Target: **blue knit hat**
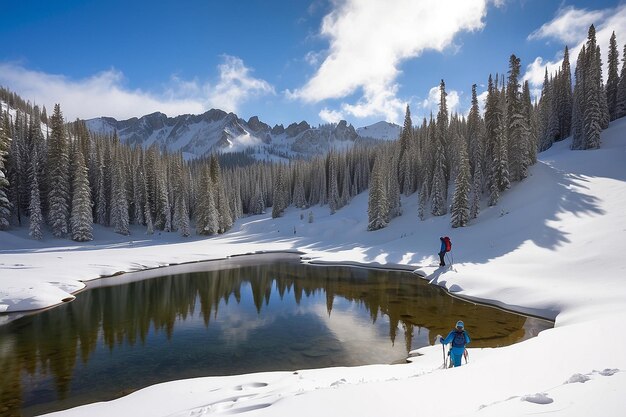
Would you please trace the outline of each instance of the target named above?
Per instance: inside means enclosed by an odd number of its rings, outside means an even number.
[[[464,327],[464,322],[460,320],[456,323],[456,327],[459,328],[463,329]]]

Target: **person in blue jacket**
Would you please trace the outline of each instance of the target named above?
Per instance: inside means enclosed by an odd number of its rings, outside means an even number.
[[[464,329],[464,322],[459,320],[456,324],[456,328],[451,331],[446,337],[440,339],[441,343],[445,345],[450,343],[452,344],[449,352],[453,366],[456,367],[461,366],[461,361],[465,351],[465,346],[470,343],[470,338],[468,334]]]
[[[440,237],[441,244],[439,253],[438,254],[440,258],[440,262],[439,266],[445,266],[445,262],[444,258],[446,251],[446,243],[444,237]]]

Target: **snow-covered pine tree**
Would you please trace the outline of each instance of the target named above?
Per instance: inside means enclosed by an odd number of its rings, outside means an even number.
[[[550,137],[549,130],[550,118],[552,111],[552,104],[553,102],[551,94],[552,90],[548,76],[547,67],[544,76],[544,80],[540,98],[539,100],[538,137],[538,147],[540,152],[545,150],[551,147],[554,139]]]
[[[368,203],[368,231],[374,231],[386,227],[388,223],[388,218],[387,213],[388,207],[388,203],[386,199],[386,182],[384,172],[383,154],[376,157],[370,178],[369,196]]]
[[[511,54],[509,62],[509,74],[506,92],[506,113],[508,154],[509,154],[510,177],[512,181],[519,181],[525,177],[528,153],[526,136],[528,128],[521,99],[519,79],[520,69],[520,59]]]
[[[557,109],[559,122],[559,132],[558,136],[560,141],[571,135],[572,104],[572,93],[571,72],[568,47],[565,46],[558,87]]]
[[[584,67],[586,60],[586,47],[583,45],[577,59],[577,63],[575,71],[575,82],[573,94],[572,111],[572,120],[571,124],[572,132],[572,143],[571,148],[575,150],[583,149],[585,141],[585,134],[583,117],[585,108],[585,76],[586,72]]]
[[[132,200],[133,214],[132,218],[134,223],[141,225],[145,224],[145,199],[144,192],[145,192],[143,154],[142,148],[138,146],[133,149],[133,166],[132,173],[133,193]]]
[[[220,221],[216,202],[217,192],[216,186],[212,179],[211,173],[210,165],[203,167],[199,184],[197,205],[196,212],[196,233],[202,235],[211,235],[219,233],[220,227],[219,221]]]
[[[588,33],[586,61],[584,65],[585,76],[584,95],[585,105],[583,119],[585,134],[585,139],[583,149],[595,149],[600,147],[600,133],[602,129],[602,111],[601,94],[605,94],[601,82],[601,67],[599,53],[599,49],[596,43],[596,36],[595,27],[591,25]]]
[[[287,207],[287,201],[286,194],[287,190],[285,174],[285,170],[282,164],[280,164],[277,169],[278,171],[275,177],[275,182],[273,188],[273,197],[272,214],[272,218],[281,217]],[[331,210],[331,214],[333,213]]]
[[[69,231],[69,223],[68,225],[70,200],[69,189],[70,189],[68,168],[69,166],[69,147],[65,129],[63,116],[61,112],[60,105],[56,103],[53,114],[50,118],[50,128],[51,132],[48,142],[48,161],[46,171],[48,174],[48,221],[51,227],[52,232],[55,237],[64,237]]]
[[[6,172],[7,172],[5,163],[7,154],[10,147],[10,140],[8,134],[8,115],[4,114],[4,116],[0,110],[0,116],[3,120],[0,120],[0,230],[4,230],[8,229],[10,225],[11,207],[7,193],[10,184],[7,178]]]
[[[337,163],[338,165],[337,157],[336,153],[331,151],[328,155],[328,202],[331,216],[333,214],[341,207],[338,183],[338,170]]]
[[[340,200],[340,207],[343,207],[349,204],[350,201],[353,196],[351,186],[351,177],[350,173],[352,164],[350,160],[344,155],[345,163],[339,165],[344,168],[340,170],[341,187]]]
[[[435,165],[433,175],[431,194],[431,213],[435,216],[441,216],[447,213],[447,191],[445,177],[445,156],[443,146],[440,142],[437,145],[435,157]]]
[[[110,223],[114,228],[114,232],[124,235],[129,235],[130,233],[129,225],[128,202],[126,194],[125,179],[123,167],[123,162],[118,147],[116,146],[111,168],[112,172],[112,189],[110,217]]]
[[[387,187],[388,216],[389,220],[402,215],[400,186],[399,186],[397,173],[398,171],[398,156],[390,152],[386,159],[389,161],[385,164],[390,172],[387,173]]]
[[[30,215],[29,220],[29,236],[35,240],[39,240],[43,239],[43,230],[44,220],[42,212],[39,182],[38,178],[39,166],[38,168],[39,161],[37,149],[35,147],[31,160],[31,165],[29,173],[31,179],[30,183],[31,189],[29,207],[29,211]]]
[[[620,118],[626,116],[626,45],[625,43],[622,57],[622,61],[623,61],[619,79],[617,92],[616,97],[616,118]]]
[[[470,177],[468,156],[464,146],[461,146],[459,154],[459,170],[458,168],[455,184],[455,189],[452,202],[451,211],[451,226],[454,228],[466,226],[470,218],[470,206],[469,202],[470,188]]]
[[[183,172],[183,162],[182,155],[180,152],[173,156],[173,175],[174,187],[174,219],[173,219],[175,230],[177,230],[182,237],[188,237],[190,233],[189,214],[187,202],[187,186]]]
[[[414,192],[413,185],[414,182],[412,168],[412,152],[411,152],[414,134],[410,110],[409,106],[407,103],[405,115],[404,124],[399,139],[399,181],[401,192],[407,196]]]
[[[95,216],[96,223],[104,226],[108,226],[108,217],[107,215],[109,204],[107,199],[105,182],[106,180],[104,172],[105,171],[103,155],[100,150],[97,154],[97,168],[98,172],[97,177],[96,193]]]
[[[82,150],[80,146],[74,146],[73,158],[73,169],[72,204],[70,220],[71,234],[72,240],[81,242],[93,240],[93,220],[91,191],[88,178],[88,170],[86,166]]]
[[[597,87],[600,105],[601,117],[600,121],[601,129],[605,129],[609,128],[610,118],[605,87],[603,82],[601,53],[600,46],[597,46],[596,61],[597,61],[596,66],[600,68],[598,72],[599,76],[599,84]]]
[[[6,162],[6,175],[9,185],[7,192],[7,196],[11,210],[11,222],[21,227],[21,219],[24,212],[24,197],[25,177],[23,174],[24,168],[24,154],[27,148],[24,143],[27,135],[27,130],[26,115],[20,110],[16,110],[13,124],[6,129],[11,140]]]
[[[424,220],[425,218],[426,207],[428,202],[428,182],[424,181],[420,190],[419,196],[418,207],[418,217],[420,220]]]
[[[445,81],[442,79],[439,86],[440,96],[439,107],[436,122],[436,139],[442,147],[443,155],[443,165],[444,181],[443,186],[445,189],[445,194],[447,194],[448,182],[449,181],[452,168],[453,154],[452,146],[450,146],[449,131],[449,116],[447,106],[447,94],[445,88]],[[444,214],[448,211],[445,209]],[[432,191],[431,194],[435,195]]]
[[[223,233],[229,230],[233,223],[232,214],[230,211],[230,206],[226,194],[224,182],[222,178],[221,169],[217,156],[213,153],[210,159],[210,171],[211,179],[213,183],[215,192],[212,197],[215,199],[215,206],[218,213],[218,226],[219,228],[218,233]]]
[[[493,82],[492,76],[490,74],[488,84],[488,92],[485,109],[486,140],[486,158],[487,186],[490,192],[489,205],[492,206],[497,204],[500,192],[508,187],[508,160],[506,138],[505,133],[506,129],[504,115],[503,100],[497,86]]]
[[[162,162],[157,165],[156,178],[156,200],[155,202],[156,206],[154,226],[158,230],[162,230],[166,232],[171,232],[171,208],[168,189],[167,187],[166,174],[167,169]]]
[[[304,178],[303,169],[300,164],[297,164],[295,170],[295,183],[293,195],[293,202],[295,207],[303,209],[307,207],[307,204],[305,194]]]
[[[617,98],[619,79],[618,69],[619,59],[619,53],[617,47],[615,32],[613,32],[610,38],[608,56],[608,73],[606,87],[606,93],[609,116],[611,121],[615,120],[617,117]]]
[[[537,159],[537,141],[536,132],[533,128],[534,120],[534,111],[531,99],[531,95],[528,80],[526,80],[523,85],[521,100],[523,118],[522,131],[522,138],[524,142],[524,152],[521,167],[522,168],[521,177],[525,179],[528,175],[528,167],[536,163]]]

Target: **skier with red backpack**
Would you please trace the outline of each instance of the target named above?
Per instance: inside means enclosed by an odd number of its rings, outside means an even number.
[[[440,250],[438,254],[440,258],[440,262],[439,266],[445,266],[445,262],[444,258],[445,254],[451,250],[451,241],[449,237],[445,236],[446,237],[440,237],[441,245]]]

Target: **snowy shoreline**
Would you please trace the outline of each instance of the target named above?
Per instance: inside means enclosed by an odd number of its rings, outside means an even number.
[[[172,234],[145,236],[141,229],[133,229],[132,241],[103,228],[96,228],[96,242],[82,244],[54,239],[34,243],[23,231],[0,232],[0,303],[4,310],[43,308],[84,287],[82,281],[124,270],[135,270],[257,251],[301,251],[312,261],[392,265],[415,265],[427,278],[458,296],[496,301],[555,318],[555,327],[518,344],[496,349],[470,349],[470,364],[441,372],[442,352],[440,345],[421,348],[412,363],[241,375],[233,377],[209,377],[169,382],[152,386],[113,401],[92,404],[56,413],[60,416],[202,416],[217,413],[243,413],[250,416],[373,416],[414,413],[440,416],[514,416],[544,413],[559,416],[621,416],[626,408],[626,357],[623,353],[626,337],[620,330],[626,321],[626,264],[620,254],[626,250],[623,235],[626,229],[626,119],[619,119],[602,133],[603,148],[592,151],[569,151],[570,140],[559,142],[540,156],[540,162],[531,168],[530,176],[503,194],[498,207],[484,207],[477,221],[464,228],[450,229],[448,216],[418,221],[416,197],[402,198],[404,214],[379,231],[367,232],[367,195],[359,195],[347,206],[330,216],[327,207],[313,207],[314,224],[300,219],[301,210],[290,208],[277,220],[267,214],[238,220],[230,232],[208,239],[191,238],[186,241]],[[439,236],[450,235],[454,243],[455,267],[437,275],[436,258]]]

